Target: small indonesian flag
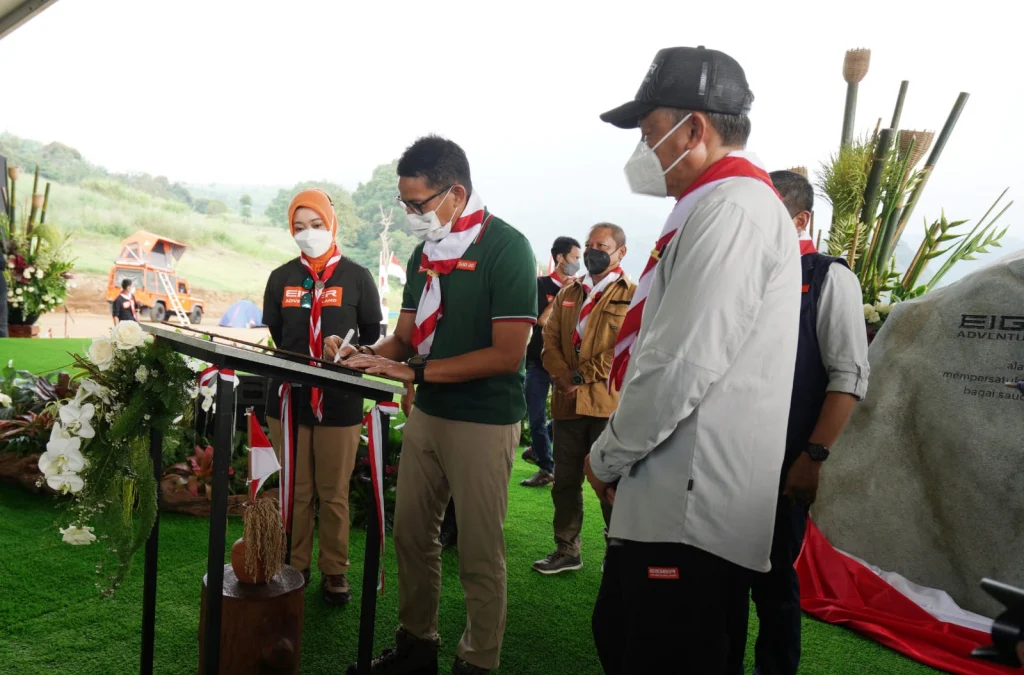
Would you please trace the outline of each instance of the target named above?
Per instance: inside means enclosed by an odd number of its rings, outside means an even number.
[[[249,496],[250,503],[254,503],[258,492],[263,483],[272,475],[282,468],[271,444],[264,433],[254,414],[249,414],[249,429],[251,446],[249,450],[250,455]]]
[[[387,267],[387,274],[390,276],[396,277],[402,285],[406,285],[406,270],[402,265],[394,252],[392,252],[390,260]]]

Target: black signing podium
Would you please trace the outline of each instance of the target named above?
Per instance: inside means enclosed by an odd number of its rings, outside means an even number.
[[[355,371],[338,367],[313,367],[303,358],[265,354],[178,332],[165,326],[141,324],[143,329],[181,354],[205,361],[220,369],[234,370],[298,384],[347,393],[378,402],[392,401],[405,392],[404,387],[360,377]],[[201,665],[201,675],[217,675],[220,663],[222,594],[225,557],[229,471],[231,465],[234,407],[234,387],[218,383],[216,399],[217,413],[214,422],[214,451],[207,567],[207,617],[204,636],[204,661]],[[380,561],[380,534],[377,526],[376,502],[371,493],[366,501],[369,510],[362,587],[358,652],[358,673],[368,675],[373,651],[377,585]],[[159,523],[159,513],[145,548],[142,633],[140,674],[151,675],[153,671]],[[151,456],[159,493],[162,468],[162,438],[159,432],[151,431]],[[387,415],[383,421],[387,429]]]

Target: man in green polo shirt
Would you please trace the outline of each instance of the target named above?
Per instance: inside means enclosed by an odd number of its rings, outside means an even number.
[[[414,142],[398,161],[400,202],[406,209],[410,229],[422,241],[409,260],[402,312],[395,331],[372,346],[341,351],[347,366],[418,385],[413,409],[405,425],[394,522],[394,540],[399,570],[399,625],[396,648],[387,650],[372,663],[374,675],[408,675],[437,672],[438,614],[441,578],[439,531],[449,496],[453,497],[460,531],[459,556],[467,619],[451,674],[482,674],[498,667],[506,613],[506,580],[503,526],[507,511],[509,478],[526,406],[523,390],[525,350],[537,315],[536,258],[526,237],[490,213],[472,186],[467,156],[455,142],[429,135]],[[326,358],[333,358],[340,345],[336,337],[325,344]]]

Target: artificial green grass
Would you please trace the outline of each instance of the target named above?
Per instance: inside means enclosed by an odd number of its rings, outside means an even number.
[[[140,643],[142,574],[142,552],[117,596],[102,600],[95,587],[94,548],[64,545],[56,528],[66,526],[56,499],[30,494],[17,487],[0,486],[0,672],[4,675],[34,675],[41,672],[74,675],[104,675],[137,672]],[[553,550],[550,490],[521,488],[518,483],[536,469],[517,459],[512,475],[506,532],[508,579],[508,617],[500,672],[518,675],[601,674],[590,631],[590,616],[600,579],[600,563],[604,548],[599,507],[590,489],[584,490],[586,514],[583,536],[584,570],[551,577],[532,572],[530,564]],[[171,514],[161,519],[155,673],[171,674],[196,673],[198,661],[198,629],[201,580],[205,573],[208,526],[205,520]],[[330,608],[320,597],[318,572],[306,594],[302,674],[340,673],[356,653],[365,532],[354,529],[351,538],[353,601],[346,609]],[[924,675],[935,672],[849,631],[804,617],[802,675]],[[39,339],[0,339],[0,358],[15,359],[15,366],[39,373],[69,365],[68,351],[80,351],[89,340]],[[446,673],[465,623],[456,551],[443,552],[444,571],[440,615],[442,673]],[[385,596],[378,598],[375,651],[392,644],[392,632],[397,623],[397,568],[390,540],[385,557],[387,584]],[[751,672],[757,621],[752,609],[746,671]],[[242,533],[239,519],[230,520],[228,546]]]
[[[62,544],[56,527],[66,524],[54,498],[32,495],[14,486],[0,486],[0,671],[7,675],[34,675],[41,672],[74,675],[102,675],[137,672],[140,644],[142,572],[141,551],[123,587],[112,600],[100,598],[94,584],[95,549]],[[592,494],[587,493],[583,543],[584,570],[548,578],[531,571],[530,564],[552,550],[550,490],[521,488],[517,483],[534,469],[518,459],[512,476],[506,534],[508,554],[508,617],[500,672],[520,675],[601,674],[590,631],[590,615],[599,582],[603,543],[598,505]],[[155,672],[166,674],[196,673],[198,660],[198,626],[201,580],[206,564],[207,522],[191,517],[165,514],[161,521]],[[319,573],[306,592],[302,674],[339,673],[356,655],[364,533],[353,529],[351,543],[353,602],[341,610],[326,605],[319,594]],[[804,618],[802,674],[841,675],[922,675],[935,672],[846,630]],[[442,673],[446,673],[465,623],[455,550],[443,552],[444,573],[440,611]],[[378,598],[375,651],[392,644],[392,632],[397,623],[397,570],[390,540],[385,559],[388,580],[384,597]],[[751,672],[756,619],[752,614],[746,672]],[[228,545],[242,533],[240,519],[230,520]]]
[[[46,374],[53,371],[65,370],[71,373],[73,361],[69,353],[84,354],[91,340],[87,339],[63,338],[46,339],[0,338],[0,365],[4,366],[13,359],[15,369],[30,371],[36,374]]]

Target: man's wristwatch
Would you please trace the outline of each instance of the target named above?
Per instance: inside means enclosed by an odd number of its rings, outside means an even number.
[[[427,359],[421,355],[417,355],[410,358],[406,363],[414,372],[414,384],[419,385],[424,383],[424,376]]]
[[[827,460],[830,455],[830,450],[822,444],[809,443],[805,451],[808,454],[812,461],[821,462]]]
[[[573,385],[580,386],[586,383],[585,382],[583,376],[577,371],[573,371],[571,379]]]

